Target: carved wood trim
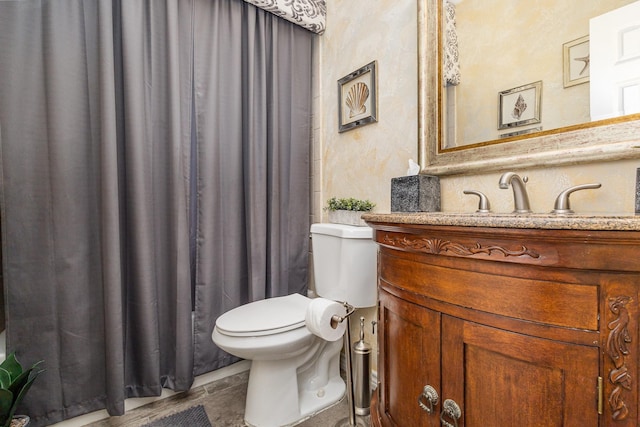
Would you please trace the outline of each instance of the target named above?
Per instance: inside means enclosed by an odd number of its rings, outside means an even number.
[[[516,257],[525,255],[535,259],[539,258],[540,254],[535,251],[529,249],[523,245],[519,249],[513,250],[508,249],[495,245],[484,246],[480,243],[470,246],[436,238],[432,239],[427,238],[411,239],[404,237],[393,237],[386,234],[383,239],[383,243],[391,246],[404,248],[432,254],[439,254],[449,252],[459,256],[470,256],[482,253],[486,254],[490,256],[494,253],[500,253],[505,257],[513,256]]]
[[[617,296],[619,297],[609,299],[609,309],[616,316],[608,325],[610,332],[607,338],[606,351],[614,366],[609,372],[609,380],[614,387],[608,398],[609,405],[612,410],[612,419],[617,421],[626,419],[630,413],[624,398],[624,392],[631,390],[633,379],[629,372],[626,362],[629,351],[628,345],[632,340],[628,329],[629,321],[629,314],[626,306],[632,299],[627,296]]]

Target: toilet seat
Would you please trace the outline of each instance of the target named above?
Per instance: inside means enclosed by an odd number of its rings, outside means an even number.
[[[304,327],[306,310],[311,300],[304,296],[296,293],[290,295],[257,301],[237,307],[221,315],[216,321],[216,329],[222,334],[235,337],[272,335]]]

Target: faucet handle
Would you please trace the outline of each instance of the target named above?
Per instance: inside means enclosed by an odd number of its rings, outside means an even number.
[[[463,192],[464,194],[468,194],[475,195],[479,197],[479,206],[477,211],[475,212],[480,213],[489,213],[490,211],[490,204],[488,199],[485,194],[479,191],[471,190],[464,190]]]
[[[570,208],[569,195],[574,192],[579,190],[590,189],[597,189],[601,187],[601,183],[593,183],[591,184],[586,184],[574,186],[567,189],[561,192],[558,196],[555,202],[554,208],[550,213],[559,214],[571,214],[575,212]]]

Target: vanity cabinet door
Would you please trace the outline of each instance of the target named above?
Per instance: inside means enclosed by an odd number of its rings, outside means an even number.
[[[425,386],[432,386],[436,392],[440,394],[440,313],[403,300],[381,290],[380,294],[379,319],[380,387],[378,391],[380,400],[379,415],[384,426],[415,427],[434,427],[440,425],[439,414],[439,402],[434,403],[432,413],[423,408],[429,407],[428,399],[422,395]]]
[[[460,410],[460,419],[456,421],[458,427],[514,426],[523,427],[581,427],[598,426],[597,397],[597,380],[599,372],[599,353],[597,348],[549,340],[502,330],[448,316],[442,314],[442,406],[450,398]],[[451,416],[444,419],[454,425]]]

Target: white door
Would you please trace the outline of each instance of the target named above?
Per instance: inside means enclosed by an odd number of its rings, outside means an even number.
[[[636,1],[628,5],[591,19],[590,24],[590,96],[591,120],[597,120],[631,114],[640,112],[640,1]]]

